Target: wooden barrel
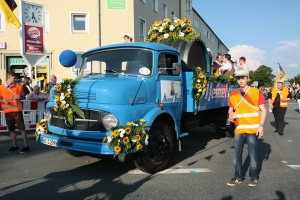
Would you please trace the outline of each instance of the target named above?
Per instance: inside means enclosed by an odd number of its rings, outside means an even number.
[[[210,72],[210,61],[207,50],[206,51],[206,46],[203,41],[196,39],[198,40],[196,40],[189,44],[185,41],[181,40],[179,40],[175,42],[164,42],[163,44],[170,46],[176,49],[180,54],[182,61],[183,61],[187,64],[188,68],[187,70],[190,71],[195,67],[200,66],[204,71],[209,72]]]

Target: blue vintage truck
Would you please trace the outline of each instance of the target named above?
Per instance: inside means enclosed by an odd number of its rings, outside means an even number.
[[[212,76],[210,69],[210,60],[204,43],[199,39],[189,44],[183,41],[164,44],[142,42],[115,44],[96,48],[89,50],[82,55],[83,60],[79,74],[81,80],[75,85],[76,91],[75,95],[79,102],[79,106],[85,114],[85,119],[75,115],[74,125],[70,125],[54,111],[54,97],[52,93],[46,110],[48,121],[48,129],[51,134],[43,134],[39,137],[41,143],[65,149],[70,155],[79,156],[86,154],[113,155],[114,153],[102,139],[111,134],[110,127],[145,118],[147,124],[151,124],[149,132],[150,137],[147,150],[133,155],[137,167],[144,172],[153,173],[160,171],[166,168],[175,150],[181,149],[180,144],[180,139],[188,135],[188,130],[198,126],[209,125],[215,126],[218,136],[233,136],[233,128],[228,119],[228,95],[234,86],[224,83],[207,83],[199,112],[192,93],[193,77],[193,67],[199,66],[206,72],[206,76]]]

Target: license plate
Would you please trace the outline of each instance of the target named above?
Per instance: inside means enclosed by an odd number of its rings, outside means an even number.
[[[43,144],[55,147],[58,147],[58,141],[53,139],[43,138]]]

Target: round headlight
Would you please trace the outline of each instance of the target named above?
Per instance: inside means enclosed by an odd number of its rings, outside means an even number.
[[[51,122],[51,114],[50,109],[47,109],[45,113],[44,111],[44,117],[48,120],[46,121]]]
[[[112,128],[113,127],[117,126],[118,124],[118,120],[115,116],[111,115],[105,115],[107,116],[103,117],[102,122],[103,120],[103,126],[106,127],[104,128],[108,130]]]

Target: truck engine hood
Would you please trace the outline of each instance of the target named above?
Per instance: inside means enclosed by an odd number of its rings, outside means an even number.
[[[107,75],[84,77],[80,82],[75,85],[76,90],[75,95],[80,103],[89,103],[112,104],[131,104],[134,99],[134,104],[139,104],[146,103],[147,99],[147,84],[146,80],[142,80],[142,77],[138,76],[124,75],[119,74],[117,75],[107,74]]]

